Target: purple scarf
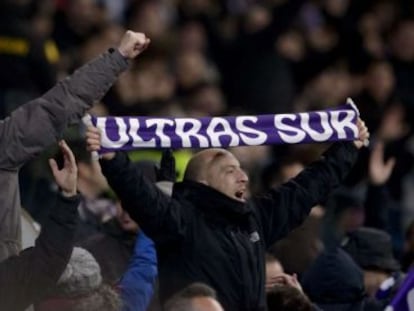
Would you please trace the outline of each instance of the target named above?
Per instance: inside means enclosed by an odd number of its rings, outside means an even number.
[[[359,113],[353,104],[347,104],[333,109],[303,113],[297,113],[249,116],[235,116],[203,118],[140,117],[91,117],[90,123],[102,130],[101,152],[117,150],[128,150],[144,148],[171,148],[175,149],[184,148],[208,148],[212,147],[223,148],[238,146],[248,146],[278,144],[290,144],[324,142],[344,140],[355,140],[358,136],[358,130],[356,124]]]
[[[390,304],[384,311],[414,311],[414,269],[411,269],[407,275],[403,283],[400,287],[398,291],[393,299]]]

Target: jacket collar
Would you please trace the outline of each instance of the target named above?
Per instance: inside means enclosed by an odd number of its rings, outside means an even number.
[[[223,217],[232,222],[238,222],[246,219],[251,213],[251,209],[248,204],[236,200],[231,198],[219,191],[213,188],[197,182],[189,181],[183,181],[174,185],[173,196],[182,197],[192,203],[196,208],[202,210],[206,215]]]

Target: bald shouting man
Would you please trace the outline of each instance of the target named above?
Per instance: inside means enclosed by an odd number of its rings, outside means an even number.
[[[332,190],[338,186],[350,170],[364,141],[370,136],[363,122],[358,119],[359,139],[353,142],[339,142],[332,145],[324,154],[323,158],[309,166],[299,175],[279,188],[270,191],[265,196],[246,199],[246,192],[248,185],[248,177],[233,154],[223,149],[207,149],[194,155],[188,164],[183,182],[174,184],[172,197],[168,197],[147,180],[123,153],[107,153],[101,161],[103,172],[114,190],[133,219],[137,221],[147,235],[154,240],[158,254],[161,300],[165,300],[175,292],[194,282],[206,283],[217,291],[218,298],[225,310],[265,310],[265,250],[303,222],[312,207],[325,200]],[[87,142],[90,152],[99,150],[100,134],[96,128],[89,128],[87,135]]]

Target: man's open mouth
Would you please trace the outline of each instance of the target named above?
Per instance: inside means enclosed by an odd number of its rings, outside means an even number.
[[[238,190],[240,191],[236,191],[235,196],[237,198],[241,200],[244,199],[244,190]]]

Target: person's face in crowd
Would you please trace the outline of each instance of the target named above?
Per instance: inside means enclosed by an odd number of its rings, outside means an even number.
[[[283,274],[284,274],[284,270],[282,266],[279,261],[275,260],[271,260],[273,261],[267,261],[265,266],[266,272],[266,291],[268,291],[274,286],[275,282],[276,279]]]
[[[245,31],[248,33],[255,33],[263,29],[268,25],[270,24],[271,20],[271,16],[268,10],[262,6],[260,5],[253,5],[247,12],[246,19],[244,25]]]
[[[186,24],[179,30],[178,39],[178,51],[204,51],[207,45],[207,40],[206,36],[205,31],[201,23],[192,21]]]
[[[189,106],[187,110],[191,116],[197,116],[201,117],[206,116],[213,116],[218,115],[224,112],[226,104],[225,104],[223,95],[220,89],[215,85],[206,85],[197,91],[192,97],[189,102]]]
[[[166,59],[161,58],[144,61],[141,61],[139,67],[132,70],[128,70],[121,76],[116,85],[116,90],[121,99],[121,104],[126,106],[135,105],[145,105],[145,103],[149,103],[153,100],[159,100],[166,101],[172,97],[175,89],[175,80],[168,70],[165,60]],[[146,109],[154,108],[155,107],[142,107]]]
[[[246,196],[248,181],[248,176],[240,166],[239,162],[234,155],[227,151],[223,150],[219,155],[212,159],[205,169],[205,179],[204,183],[211,187],[236,200],[243,202],[246,200]]]
[[[168,11],[165,5],[158,1],[148,1],[137,8],[135,12],[132,13],[132,17],[130,20],[129,28],[134,30],[138,30],[144,33],[153,40],[155,41],[165,35],[168,30],[170,20]]]
[[[201,311],[224,311],[224,310],[218,301],[210,297],[197,297],[192,299],[192,306],[194,310]]]
[[[208,80],[209,76],[209,70],[207,62],[205,58],[200,51],[188,50],[178,55],[175,61],[175,71],[177,79],[179,86],[185,89],[191,88],[198,83],[202,81]]]
[[[324,1],[324,7],[327,12],[331,15],[338,17],[343,17],[346,13],[348,9],[350,2],[349,0],[327,0],[329,1]]]
[[[414,60],[414,21],[405,21],[400,23],[395,34],[391,38],[391,44],[393,53],[398,59],[406,62],[410,62]]]
[[[305,48],[305,41],[303,36],[299,31],[290,30],[279,37],[276,43],[276,47],[278,52],[284,57],[291,61],[298,62],[304,59],[306,51]]]
[[[364,270],[364,283],[365,289],[367,293],[370,297],[374,297],[380,286],[389,276],[387,273],[379,271],[369,270]]]
[[[266,278],[271,278],[276,277],[281,274],[284,273],[284,270],[282,266],[279,261],[276,260],[272,261],[266,262]]]
[[[350,94],[352,86],[350,77],[349,73],[343,70],[335,69],[327,69],[314,78],[308,86],[307,91],[313,98],[317,98],[323,106],[330,107],[340,103]]]
[[[67,12],[67,16],[70,24],[72,28],[78,33],[83,33],[91,29],[93,26],[98,24],[106,18],[102,17],[106,14],[99,14],[101,13],[99,8],[93,0],[73,0],[68,2],[69,4],[69,8]]]
[[[394,75],[393,70],[390,64],[386,62],[382,62],[372,65],[369,69],[367,75],[366,85],[367,89],[380,103],[385,100],[387,100],[390,95],[393,91],[395,84],[395,79]]]

